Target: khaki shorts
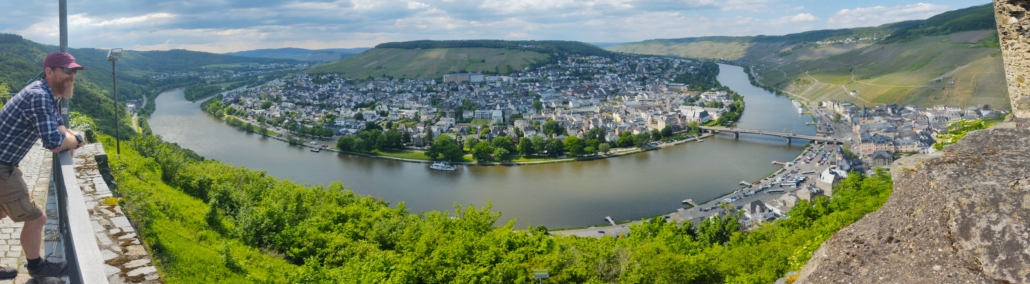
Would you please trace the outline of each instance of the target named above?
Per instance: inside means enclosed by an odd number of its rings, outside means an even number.
[[[13,221],[20,222],[35,220],[43,215],[43,211],[36,203],[29,193],[20,169],[4,165],[0,165],[0,210],[12,219]]]

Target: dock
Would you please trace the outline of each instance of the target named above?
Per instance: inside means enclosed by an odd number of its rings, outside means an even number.
[[[694,207],[699,207],[699,205],[695,203],[692,199],[686,199],[681,202],[684,204],[688,204]]]
[[[610,226],[615,226],[617,225],[610,216],[606,216],[605,219],[607,221],[612,225]]]

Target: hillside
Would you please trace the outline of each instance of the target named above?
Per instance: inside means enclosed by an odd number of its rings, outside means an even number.
[[[119,101],[123,103],[149,96],[155,96],[161,89],[210,83],[198,76],[163,79],[154,79],[147,76],[153,74],[185,72],[217,72],[239,70],[239,67],[212,68],[212,65],[237,66],[247,63],[261,64],[278,63],[292,63],[292,60],[279,60],[241,57],[183,50],[157,51],[136,51],[126,50],[117,63]],[[76,61],[87,69],[77,73],[75,95],[71,102],[72,111],[81,112],[95,119],[102,133],[113,134],[114,104],[112,97],[111,63],[107,59],[107,50],[88,48],[70,48],[69,53],[76,57]],[[9,34],[0,34],[0,84],[5,84],[10,87],[10,92],[16,93],[38,74],[42,71],[41,64],[46,55],[59,50],[57,46],[45,45],[26,40],[19,35]],[[123,105],[119,107],[121,129],[129,129],[129,120]],[[121,131],[122,137],[129,137],[133,133]]]
[[[612,51],[711,59],[725,59],[741,65],[753,66],[761,84],[775,88],[810,101],[839,100],[860,104],[905,103],[928,106],[941,104],[967,106],[982,104],[1005,108],[1009,107],[997,36],[994,30],[993,6],[983,5],[948,12],[923,20],[901,22],[866,28],[816,31],[780,36],[732,37],[714,37],[652,40],[609,47]]]
[[[390,76],[398,78],[441,78],[444,74],[468,72],[478,72],[506,74],[528,67],[536,63],[549,61],[549,56],[537,52],[495,48],[441,48],[419,49],[382,48],[378,47],[352,57],[325,65],[314,68],[309,73],[337,73],[347,77],[364,78],[370,76]]]
[[[279,49],[263,49],[226,53],[225,55],[260,58],[279,59],[291,59],[301,61],[326,62],[331,62],[350,57],[370,49],[370,48],[331,49],[324,49],[314,50],[299,48],[281,48]]]
[[[448,73],[479,72],[490,74],[507,74],[521,70],[527,67],[551,63],[569,54],[610,57],[618,54],[587,43],[568,41],[513,41],[491,40],[463,40],[443,41],[421,40],[417,41],[383,43],[370,50],[356,56],[312,69],[309,73],[336,73],[349,77],[362,78],[370,76],[389,76],[403,78],[439,78]]]

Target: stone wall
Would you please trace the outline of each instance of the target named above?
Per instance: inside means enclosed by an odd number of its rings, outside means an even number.
[[[1030,9],[1030,0],[994,0],[995,13],[1005,66],[1005,71],[1013,114],[1019,118],[1030,118],[1030,18],[1027,14]]]

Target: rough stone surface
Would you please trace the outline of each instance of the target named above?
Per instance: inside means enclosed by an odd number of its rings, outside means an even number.
[[[1014,115],[1021,118],[1030,118],[1030,19],[1027,14],[1030,9],[1030,0],[994,0],[995,18],[997,23],[1002,52],[1009,95]]]
[[[964,139],[940,152],[928,155],[907,157],[896,162],[891,169],[895,191],[880,210],[841,230],[822,245],[802,270],[798,283],[1030,283],[1030,187],[1030,129],[1026,129],[1023,122],[1009,122],[991,129],[971,132]]]

